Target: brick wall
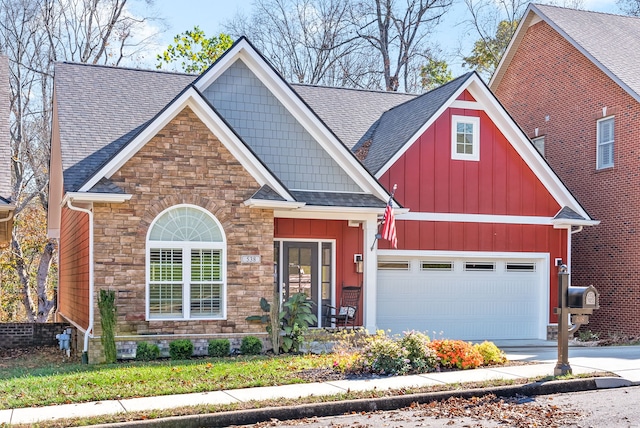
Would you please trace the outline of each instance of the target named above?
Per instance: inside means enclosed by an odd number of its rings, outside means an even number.
[[[71,326],[66,323],[0,323],[0,342],[2,348],[26,348],[40,346],[58,346],[58,342],[55,336]]]
[[[217,335],[264,333],[264,325],[246,322],[245,317],[260,313],[259,302],[261,295],[271,300],[273,284],[273,238],[274,220],[272,211],[252,209],[244,206],[243,202],[259,189],[260,185],[251,177],[234,157],[200,121],[188,107],[182,112],[150,141],[110,179],[133,196],[130,201],[120,204],[94,204],[95,222],[95,275],[96,297],[100,287],[116,290],[117,320],[116,340],[139,335],[173,335],[176,339],[183,335],[201,335],[211,338]],[[145,293],[145,243],[150,224],[163,210],[178,204],[192,204],[206,209],[220,221],[227,240],[227,320],[145,321],[146,298]],[[242,264],[239,259],[246,254],[261,254],[261,264]],[[96,298],[95,309],[95,335],[100,336],[100,324]],[[89,359],[100,358],[91,354]]]
[[[495,91],[498,98],[531,139],[538,127],[538,136],[545,136],[545,152],[548,162],[594,219],[601,220],[601,224],[573,235],[572,285],[593,285],[599,290],[601,310],[596,311],[588,328],[595,331],[634,334],[640,334],[640,289],[637,273],[640,269],[640,217],[638,213],[640,206],[640,151],[637,144],[640,139],[640,105],[585,57],[544,22],[539,22],[528,29],[499,86]],[[603,106],[607,116],[615,115],[615,167],[596,171],[596,121],[603,117]]]

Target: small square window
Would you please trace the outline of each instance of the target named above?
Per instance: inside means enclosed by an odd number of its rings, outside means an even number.
[[[597,169],[609,168],[614,166],[614,117],[610,117],[599,120],[597,123]]]
[[[462,116],[452,115],[452,138],[451,155],[452,159],[463,160],[468,160],[479,161],[479,147],[480,121],[480,117]]]

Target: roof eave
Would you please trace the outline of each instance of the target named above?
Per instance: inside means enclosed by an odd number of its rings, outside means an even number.
[[[595,226],[600,224],[599,220],[575,219],[552,219],[551,222],[554,228],[565,228],[573,226]]]
[[[303,202],[289,201],[280,201],[249,198],[243,202],[243,206],[244,205],[251,208],[268,209],[283,209],[288,210],[299,209],[305,206],[307,204]]]
[[[118,194],[104,193],[82,192],[67,192],[63,198],[60,206],[66,205],[69,200],[77,202],[83,202],[90,203],[88,202],[101,203],[122,203],[131,199],[133,195],[131,194]]]

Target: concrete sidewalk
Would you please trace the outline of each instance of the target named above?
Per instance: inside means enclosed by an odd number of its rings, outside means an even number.
[[[426,387],[436,385],[476,382],[501,379],[525,379],[552,375],[557,358],[556,350],[549,345],[520,347],[516,344],[512,347],[502,344],[510,361],[530,361],[531,365],[523,365],[405,376],[387,377],[364,380],[344,380],[315,383],[241,389],[188,394],[116,400],[31,408],[0,410],[0,424],[27,424],[64,418],[76,418],[198,405],[212,405],[282,398],[295,399],[301,397],[331,395],[352,391],[379,390]],[[597,372],[610,372],[619,377],[597,378],[593,384],[595,388],[607,388],[640,384],[640,347],[636,346],[622,347],[584,348],[571,347],[569,354],[569,360],[574,374],[585,374]]]

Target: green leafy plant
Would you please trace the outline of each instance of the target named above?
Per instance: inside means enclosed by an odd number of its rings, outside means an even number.
[[[594,332],[590,330],[580,330],[578,333],[578,340],[582,342],[587,342],[596,341],[600,339],[600,334],[596,332]]]
[[[284,334],[282,338],[282,348],[284,352],[298,352],[304,340],[304,332],[313,324],[317,321],[317,317],[313,313],[313,302],[307,299],[306,293],[296,293],[289,298],[284,304],[284,310],[280,313],[281,327]]]
[[[160,358],[160,350],[157,344],[153,344],[146,342],[138,342],[136,349],[136,360],[143,361],[148,361]]]
[[[379,374],[394,375],[398,374],[400,375],[408,373],[411,369],[410,361],[408,357],[408,351],[401,346],[399,342],[386,335],[384,331],[380,330],[376,334],[367,338],[365,346],[361,349],[359,368],[364,372]]]
[[[241,342],[240,350],[242,354],[249,355],[259,355],[262,351],[263,346],[262,342],[258,337],[254,336],[244,336]]]
[[[437,367],[438,362],[436,352],[429,347],[430,341],[429,336],[423,333],[415,331],[404,332],[404,336],[400,340],[400,346],[407,351],[407,358],[409,359],[412,371],[422,373],[432,371]]]
[[[229,339],[213,339],[208,342],[208,355],[214,357],[225,357],[230,355],[230,343]]]
[[[486,341],[478,344],[473,345],[476,350],[482,355],[483,359],[483,365],[502,364],[506,362],[507,360],[505,353],[501,350],[492,342]]]
[[[169,347],[169,352],[171,360],[182,360],[189,359],[193,355],[193,351],[194,347],[192,342],[188,339],[178,339],[170,342]]]
[[[446,368],[468,369],[477,368],[483,364],[483,358],[479,351],[473,347],[471,343],[459,340],[444,339],[432,341],[429,346],[435,351],[440,363],[441,367]]]
[[[115,291],[101,289],[99,294],[98,303],[102,331],[101,338],[106,363],[116,363],[117,355],[115,340],[116,315],[115,296]]]
[[[281,329],[280,314],[280,308],[278,304],[271,305],[263,296],[260,300],[260,308],[267,314],[259,315],[253,315],[246,318],[247,321],[258,321],[267,324],[266,330],[269,335],[269,338],[271,342],[274,354],[278,355],[280,348],[280,333]],[[273,295],[274,302],[279,300],[279,294],[277,290],[274,290],[274,297]]]

